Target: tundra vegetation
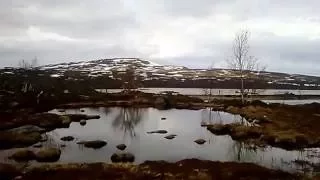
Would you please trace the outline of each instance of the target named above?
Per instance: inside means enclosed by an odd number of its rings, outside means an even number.
[[[110,163],[59,164],[51,163],[59,161],[66,143],[72,143],[91,152],[97,152],[114,144],[104,139],[78,139],[71,134],[60,138],[60,144],[56,143],[51,147],[47,147],[45,143],[52,141],[46,134],[56,129],[69,128],[72,123],[84,129],[90,126],[90,121],[101,117],[93,114],[87,115],[87,111],[80,108],[95,107],[123,107],[116,115],[112,123],[113,128],[121,130],[132,138],[140,138],[134,128],[140,123],[142,117],[141,108],[155,108],[161,110],[176,109],[195,110],[210,109],[209,116],[211,123],[199,124],[217,136],[230,136],[235,142],[236,146],[248,145],[253,151],[257,148],[276,147],[288,150],[302,150],[306,148],[320,148],[320,104],[316,103],[299,105],[273,104],[268,104],[258,100],[252,100],[245,98],[249,88],[255,89],[254,85],[247,86],[247,79],[260,78],[264,70],[253,56],[249,55],[249,32],[245,30],[236,35],[234,42],[232,58],[228,61],[237,75],[241,98],[237,98],[213,95],[212,90],[217,84],[212,81],[207,86],[209,99],[206,101],[198,97],[183,95],[172,92],[157,94],[140,92],[136,89],[145,83],[139,76],[134,66],[129,66],[123,72],[113,71],[112,75],[116,80],[105,78],[93,80],[88,77],[79,78],[83,75],[76,71],[68,71],[62,76],[51,78],[52,73],[35,67],[34,63],[28,64],[25,60],[21,62],[20,68],[16,69],[14,74],[0,76],[2,81],[0,95],[0,150],[16,150],[8,158],[16,163],[0,163],[0,178],[7,179],[100,179],[106,178],[113,179],[246,179],[305,179],[304,175],[285,172],[278,170],[270,169],[251,163],[229,162],[220,162],[191,159],[182,160],[172,163],[161,161],[147,161],[138,165],[131,164],[137,160],[134,154],[130,153],[130,146],[123,142],[114,145]],[[161,140],[167,143],[173,143],[184,135],[169,130],[161,129],[151,129],[145,132],[148,136],[161,136]],[[242,122],[225,124],[221,123],[212,123],[211,115],[214,111],[241,116]],[[122,87],[123,91],[115,93],[102,93],[95,90],[98,85],[107,89],[107,86],[98,83],[107,80]],[[200,149],[213,142],[204,138],[196,137],[190,141],[190,145]],[[164,124],[171,122],[170,117],[155,117]],[[238,152],[234,159],[240,161],[241,148],[235,148]],[[67,109],[79,109],[78,113],[69,114]],[[32,166],[34,162],[45,163],[38,166]],[[56,108],[59,113],[47,112]],[[211,67],[208,72],[214,72]],[[186,123],[190,120],[186,118]]]

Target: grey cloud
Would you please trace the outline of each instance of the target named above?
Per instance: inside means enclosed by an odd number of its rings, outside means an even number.
[[[252,53],[268,66],[268,70],[320,75],[320,65],[318,47],[320,47],[320,2],[316,0],[285,0],[281,1],[275,0],[252,1],[248,0],[200,0],[196,1],[190,0],[108,0],[84,1],[72,0],[68,1],[34,0],[27,1],[17,0],[1,0],[0,5],[0,66],[16,66],[20,59],[31,59],[36,56],[41,64],[78,60],[113,57],[139,57],[166,64],[184,65],[190,67],[205,68],[214,63],[216,67],[225,67],[224,61],[229,55],[232,43],[232,34],[227,38],[221,38],[219,32],[228,31],[236,31],[238,27],[233,25],[268,21],[273,26],[272,22],[290,23],[311,22],[315,28],[313,32],[318,32],[318,39],[311,40],[308,34],[289,35],[284,37],[275,35],[274,28],[278,27],[266,27],[270,29],[258,29],[259,32],[251,32],[256,35],[251,40]],[[172,56],[170,49],[164,49],[170,55],[162,54],[163,58],[149,58],[158,52],[162,52],[163,45],[153,44],[149,42],[155,35],[159,39],[173,37],[175,33],[182,36],[178,40],[188,40],[192,45],[192,49],[184,54],[176,56]],[[42,32],[70,38],[72,41],[63,41],[55,39],[48,39],[32,40],[27,33],[31,27],[38,29]],[[216,15],[229,15],[230,20],[222,21],[214,27],[220,30],[206,30],[211,24],[218,23],[209,18]],[[168,26],[172,22],[176,23],[181,19],[190,17],[196,22],[201,22],[199,27],[182,22],[183,26]],[[195,31],[192,35],[183,33],[189,28]]]

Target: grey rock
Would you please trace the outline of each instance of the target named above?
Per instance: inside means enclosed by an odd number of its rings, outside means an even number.
[[[119,150],[123,150],[122,151],[126,149],[127,146],[124,144],[120,144],[116,146]]]
[[[46,130],[37,126],[31,125],[26,125],[24,126],[20,126],[22,127],[14,128],[6,131],[12,133],[23,134],[37,132],[41,133],[46,131]]]
[[[108,144],[107,143],[107,142],[100,140],[97,140],[93,141],[81,141],[76,144],[81,144],[88,148],[98,149],[103,147]]]
[[[178,135],[172,134],[167,136],[163,137],[170,140],[173,139]]]
[[[112,155],[111,158],[112,162],[116,163],[120,162],[124,163],[129,162],[134,162],[135,158],[133,154],[129,153],[116,153]]]
[[[206,141],[207,140],[202,139],[198,139],[194,141],[196,143],[200,145],[204,144]]]
[[[67,136],[63,137],[59,140],[66,141],[73,141],[74,139],[74,137],[72,136]]]
[[[84,126],[85,124],[86,126],[86,120],[80,120],[80,125]]]
[[[147,132],[148,134],[152,134],[156,133],[161,134],[165,134],[168,132],[165,130],[158,130],[154,131]]]

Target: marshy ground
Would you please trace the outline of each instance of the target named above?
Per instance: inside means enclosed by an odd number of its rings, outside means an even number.
[[[104,107],[106,111],[112,107],[119,107],[120,116],[107,114],[117,119],[113,125],[119,128],[127,128],[139,126],[139,120],[137,112],[128,109],[155,108],[150,110],[157,112],[159,116],[146,117],[148,123],[154,122],[158,126],[149,125],[147,129],[143,129],[142,139],[146,137],[147,142],[163,142],[172,144],[163,147],[172,152],[177,151],[168,149],[172,147],[186,145],[184,141],[191,141],[189,146],[193,146],[192,152],[204,153],[209,156],[209,149],[212,148],[212,154],[216,153],[214,148],[217,144],[211,146],[210,143],[225,142],[218,139],[228,139],[226,142],[250,144],[249,148],[254,150],[257,148],[269,146],[289,150],[297,150],[302,151],[306,148],[318,148],[320,144],[320,105],[316,103],[303,105],[268,104],[258,101],[247,102],[243,104],[238,100],[216,100],[212,102],[204,102],[197,98],[179,95],[162,96],[137,92],[130,93],[118,93],[111,95],[104,95],[92,97],[88,96],[83,100],[70,100],[59,103],[54,103],[43,112],[43,110],[28,108],[17,108],[15,112],[11,114],[7,112],[0,126],[1,130],[0,135],[1,148],[9,150],[13,148],[35,148],[34,145],[46,141],[42,135],[66,129],[81,129],[71,138],[65,133],[63,147],[60,143],[57,148],[62,150],[60,160],[65,157],[63,148],[71,148],[77,146],[77,141],[86,140],[81,134],[92,133],[91,129],[88,133],[85,129],[101,127],[100,114],[85,114],[89,112],[85,107]],[[58,164],[41,165],[32,163],[26,167],[19,165],[2,165],[0,169],[1,177],[18,177],[22,179],[105,179],[204,179],[301,179],[303,175],[291,174],[278,170],[268,169],[254,164],[248,163],[205,161],[193,159],[185,160],[182,156],[173,163],[161,161],[145,161],[152,159],[142,158],[137,154],[135,161],[142,161],[137,164],[112,164],[81,162],[83,163],[56,165]],[[194,114],[202,112],[203,108],[208,112],[215,112],[226,113],[226,119],[236,115],[237,121],[228,121],[228,123],[216,121],[206,121],[202,124],[198,121],[191,123]],[[105,154],[106,158],[110,159],[111,154],[117,152],[116,147],[122,143],[114,139],[110,138],[103,143],[101,154]],[[170,117],[170,114],[160,114],[171,109],[181,109],[180,114]],[[32,156],[31,161],[39,159],[38,150],[33,153],[24,151],[26,156]],[[121,124],[116,124],[131,113],[134,121],[125,121]],[[138,145],[132,147],[126,143],[129,146],[124,148],[124,153],[134,150]],[[183,128],[189,133],[193,129],[204,134],[181,133]],[[203,146],[193,143],[200,138],[205,138]],[[158,134],[147,134],[147,132],[163,130],[164,135]],[[181,129],[168,128],[171,119],[180,119],[176,121],[171,121],[173,127],[181,127]],[[215,142],[209,138],[210,131],[214,134]],[[79,109],[79,112],[70,112],[67,108]],[[47,113],[48,110],[58,108],[54,113]],[[100,151],[89,150],[82,152],[96,153]],[[182,121],[190,123],[190,127],[186,127]],[[104,140],[102,136],[95,135],[101,139],[90,139],[93,140]],[[122,108],[128,108],[121,116]],[[161,124],[164,124],[166,129],[161,129]],[[59,135],[58,140],[64,138]],[[186,155],[191,153],[185,150]],[[100,133],[96,128],[95,133]],[[156,117],[158,120],[150,120]],[[50,160],[50,152],[47,156]],[[312,167],[316,166],[312,161]],[[167,159],[160,160],[170,160],[168,155]],[[132,134],[139,132],[128,132]],[[109,133],[109,137],[114,135]],[[169,136],[174,138],[164,138]],[[95,145],[90,149],[95,149]],[[109,151],[109,147],[114,148]],[[227,135],[220,138],[221,135]]]

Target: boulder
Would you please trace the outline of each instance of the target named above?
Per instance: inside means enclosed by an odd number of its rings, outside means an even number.
[[[45,132],[46,130],[37,126],[31,125],[27,125],[23,126],[20,127],[16,128],[14,128],[6,131],[10,133],[23,134],[32,133],[36,132],[41,133]]]
[[[74,137],[72,136],[67,136],[63,137],[59,140],[66,141],[73,141],[74,139]]]
[[[85,110],[83,109],[81,109],[80,112],[85,112]]]
[[[11,154],[10,159],[12,159],[18,162],[27,161],[33,160],[35,159],[35,155],[33,151],[26,149],[22,149],[17,151],[12,155]]]
[[[77,144],[81,144],[88,148],[98,149],[103,147],[108,144],[107,143],[107,142],[100,140],[97,140],[93,141],[82,141],[77,143]]]
[[[33,115],[29,117],[28,116],[28,121],[32,124],[34,124],[38,126],[46,129],[50,129],[55,128],[62,127],[63,116],[57,114],[47,113],[40,113]]]
[[[127,146],[124,144],[120,144],[116,146],[119,150],[123,150],[122,151],[126,149]]]
[[[164,117],[162,117],[161,120],[166,120],[166,118]]]
[[[194,141],[196,143],[200,145],[204,144],[206,141],[207,140],[202,139],[198,139]]]
[[[111,156],[111,161],[115,163],[121,162],[124,163],[130,162],[134,162],[135,158],[133,154],[129,153],[116,153]]]
[[[178,135],[172,134],[167,136],[163,137],[170,140],[173,139]]]
[[[20,133],[8,132],[4,131],[6,132],[0,132],[0,149],[4,149],[16,147],[26,147],[34,144],[40,141],[41,139],[41,135],[39,132],[25,133]]]
[[[154,131],[147,132],[148,134],[152,134],[156,133],[161,134],[165,134],[168,132],[165,130],[158,130]]]
[[[85,124],[86,126],[86,120],[80,120],[80,125],[84,126]]]
[[[61,153],[60,149],[54,148],[42,148],[44,149],[40,149],[35,155],[35,159],[39,162],[55,162],[59,160],[60,158]]]

